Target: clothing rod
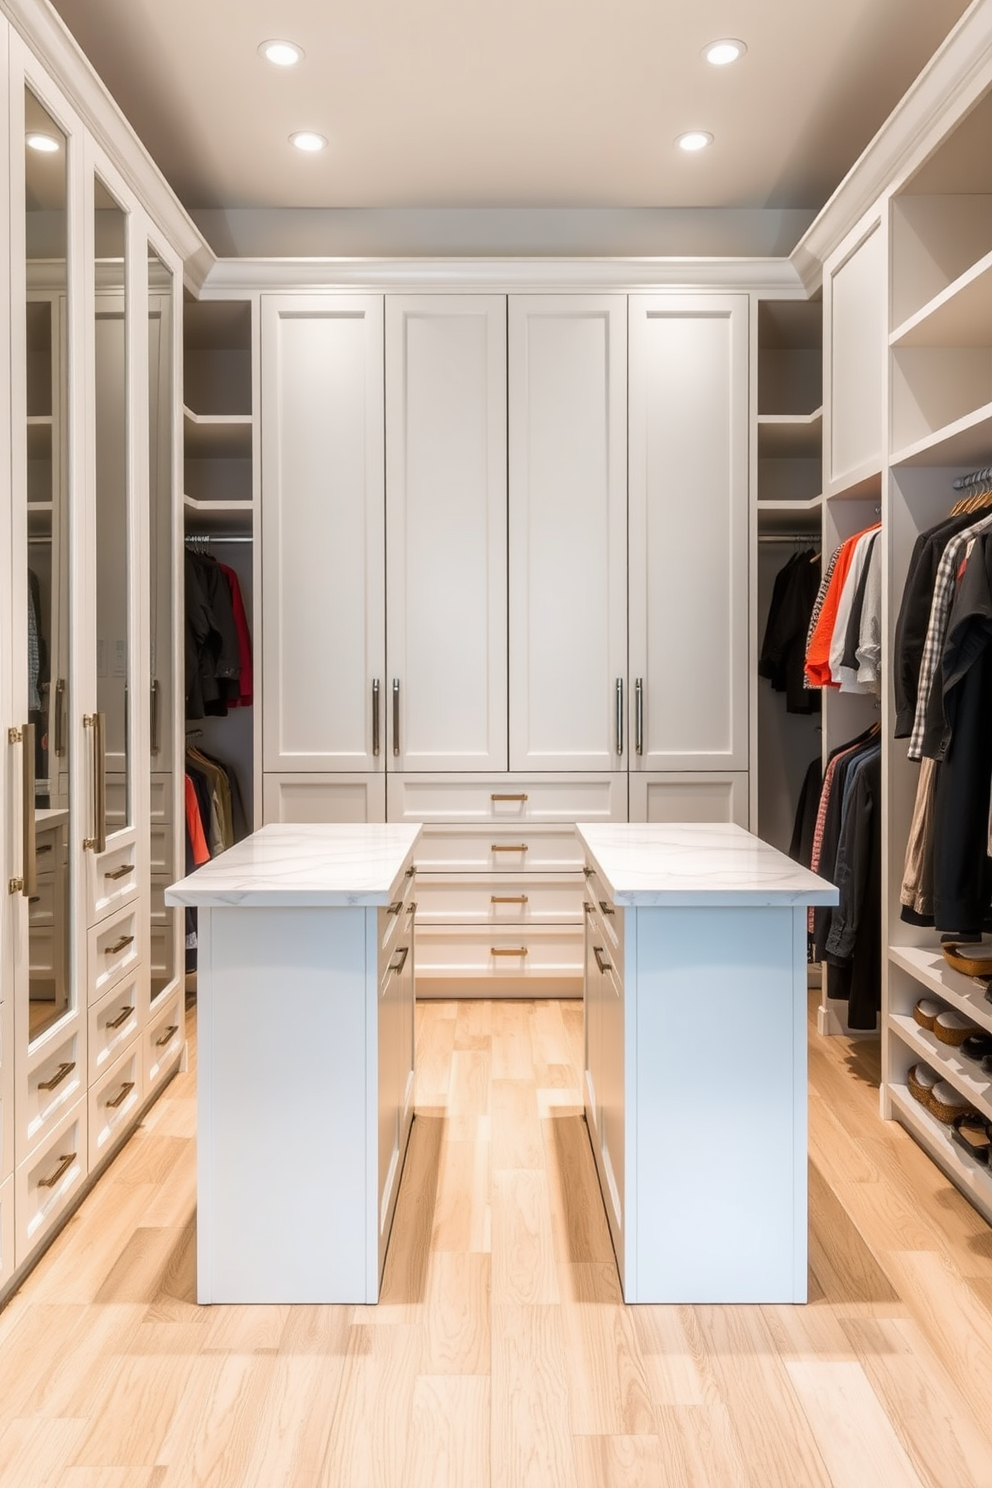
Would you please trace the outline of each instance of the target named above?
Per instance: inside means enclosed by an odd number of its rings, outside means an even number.
[[[963,490],[975,485],[981,484],[992,479],[992,466],[987,466],[966,475],[955,479],[952,484],[952,488],[956,490]]]
[[[819,542],[818,534],[808,532],[792,534],[758,534],[758,543],[797,543],[802,542],[817,546]]]
[[[211,535],[186,534],[184,542],[192,546],[200,545],[225,544],[249,544],[253,542],[253,536],[249,534]]]

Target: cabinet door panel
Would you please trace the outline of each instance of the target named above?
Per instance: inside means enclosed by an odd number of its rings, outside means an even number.
[[[622,296],[513,296],[509,303],[509,535],[510,769],[614,770],[623,766],[616,716],[616,682],[626,674],[626,537],[627,471],[626,402],[627,350],[626,299]]]
[[[656,774],[639,774],[631,779],[631,820],[649,822],[732,822],[747,829],[749,824],[748,777],[746,773],[726,774],[715,772]]]
[[[737,296],[669,295],[630,297],[630,428],[629,563],[631,770],[738,770],[747,768],[748,582],[747,414],[748,406],[747,300]],[[639,678],[643,687],[641,750],[638,754],[636,686]]]
[[[375,771],[383,768],[386,748],[381,733],[377,755],[374,733],[373,683],[380,681],[380,728],[384,723],[384,485],[381,297],[262,297],[262,435],[263,643],[264,673],[263,726],[264,767],[268,772]]]
[[[399,770],[506,769],[506,304],[504,296],[464,296],[389,297],[386,312],[387,525],[389,720],[389,765]],[[400,689],[394,704],[393,679]]]

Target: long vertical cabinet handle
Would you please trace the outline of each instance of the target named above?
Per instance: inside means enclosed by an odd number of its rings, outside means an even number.
[[[66,752],[65,737],[65,716],[66,684],[64,678],[59,678],[55,685],[54,716],[54,752],[57,757],[64,757]]]
[[[150,697],[150,753],[157,756],[160,752],[160,684],[158,679],[153,679],[151,684]]]
[[[400,752],[400,680],[394,677],[392,685],[392,735],[393,741],[392,748],[394,756],[399,756]]]
[[[617,751],[618,756],[622,757],[624,749],[623,684],[623,677],[618,677],[616,681],[616,729]]]
[[[22,756],[22,876],[9,879],[8,888],[10,893],[20,893],[29,899],[37,894],[35,817],[35,724],[27,723],[18,728],[9,728],[8,733],[8,743],[21,743]]]
[[[638,756],[643,755],[643,678],[637,678],[635,684],[635,749]]]
[[[94,834],[83,841],[84,848],[91,849],[100,854],[106,849],[106,771],[105,748],[105,714],[98,712],[83,716],[84,727],[92,729],[92,795],[94,815]]]
[[[380,753],[380,682],[378,678],[374,678],[372,682],[372,753],[374,757],[379,757]]]

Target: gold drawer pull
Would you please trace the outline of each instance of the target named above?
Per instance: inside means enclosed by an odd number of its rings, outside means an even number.
[[[402,946],[397,952],[397,962],[391,964],[387,967],[387,971],[397,973],[402,973],[409,953],[409,946]]]
[[[135,935],[123,935],[115,944],[105,947],[105,955],[114,955],[123,950],[134,941]]]
[[[587,915],[593,913],[595,907],[590,901],[583,901],[583,907],[584,911]]]
[[[133,863],[128,863],[115,870],[104,872],[105,879],[115,881],[124,877],[133,871]]]
[[[76,1158],[77,1153],[73,1152],[67,1155],[60,1155],[59,1165],[55,1171],[50,1177],[38,1181],[38,1188],[52,1188],[66,1172]]]
[[[135,1081],[126,1081],[115,1098],[106,1102],[108,1108],[115,1109],[122,1105],[130,1092],[134,1089]]]
[[[612,969],[611,964],[603,957],[603,948],[594,945],[593,951],[599,971],[604,974]]]
[[[40,1090],[51,1091],[59,1085],[76,1066],[74,1061],[62,1062],[53,1076],[48,1080],[43,1082],[39,1082],[38,1089]]]
[[[501,947],[491,947],[491,954],[494,956],[514,956],[512,957],[525,956],[528,954],[528,947],[505,948]]]
[[[39,856],[50,853],[55,849],[52,843],[47,843],[36,846],[36,854]]]
[[[411,901],[407,908],[407,916],[415,916],[418,906],[416,901]]]
[[[594,870],[589,866],[583,866],[583,873],[587,879],[593,877]]]
[[[491,904],[515,904],[524,905],[528,903],[528,896],[525,894],[514,896],[503,896],[491,895]]]
[[[604,915],[611,916],[615,916],[615,910],[613,906],[608,903],[608,901],[600,900],[599,905],[601,911]]]
[[[527,793],[491,793],[491,800],[494,802],[525,802],[529,799]]]
[[[156,1047],[162,1047],[169,1043],[172,1038],[178,1031],[178,1025],[171,1025],[165,1029],[162,1036],[156,1040]]]
[[[403,900],[391,902],[386,908],[386,914],[395,916],[399,914],[403,908]]]
[[[106,1027],[110,1029],[115,1029],[121,1026],[134,1011],[133,1005],[128,1005],[123,1008],[117,1018],[108,1021]]]
[[[416,875],[417,869],[415,865],[410,867],[406,871],[406,877],[412,878]]]
[[[522,853],[528,851],[528,845],[524,843],[518,844],[491,844],[491,851],[492,853],[503,852]]]

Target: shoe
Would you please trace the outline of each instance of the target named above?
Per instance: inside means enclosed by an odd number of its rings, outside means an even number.
[[[974,1111],[955,1118],[951,1125],[951,1135],[973,1158],[984,1166],[989,1168],[992,1145],[989,1124],[979,1113]]]
[[[934,1020],[933,1029],[934,1036],[945,1045],[959,1047],[967,1037],[981,1034],[982,1030],[964,1015],[952,1009],[945,1009],[937,1014]]]
[[[961,1053],[969,1059],[980,1062],[992,1054],[992,1035],[982,1033],[980,1034],[970,1035],[964,1039],[960,1047]]]
[[[935,1019],[942,1010],[942,1004],[932,999],[921,997],[915,1005],[913,1011],[913,1018],[918,1025],[928,1030],[933,1030]]]
[[[948,1081],[939,1081],[930,1092],[929,1110],[942,1122],[949,1124],[959,1117],[971,1114],[973,1109],[968,1099],[963,1096]]]

